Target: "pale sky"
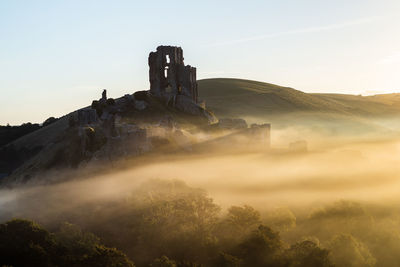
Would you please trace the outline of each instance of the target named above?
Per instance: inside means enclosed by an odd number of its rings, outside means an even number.
[[[128,93],[149,88],[147,55],[159,45],[180,45],[184,51],[185,63],[197,67],[198,78],[231,77],[257,80],[295,88],[307,92],[366,94],[400,92],[400,0],[321,0],[207,1],[140,1],[41,0],[0,0],[0,124],[20,124],[24,122],[42,122],[51,115],[57,117],[90,104],[92,100],[100,98],[102,89],[107,88],[109,97],[118,97]]]

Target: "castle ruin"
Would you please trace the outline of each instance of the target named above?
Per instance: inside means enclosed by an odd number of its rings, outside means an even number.
[[[169,98],[179,95],[185,96],[191,99],[194,103],[198,103],[198,95],[196,77],[196,68],[192,67],[189,65],[184,65],[183,51],[181,47],[169,46],[158,46],[156,52],[152,52],[149,54],[148,63],[150,68],[149,72],[150,88],[150,93],[155,96]]]

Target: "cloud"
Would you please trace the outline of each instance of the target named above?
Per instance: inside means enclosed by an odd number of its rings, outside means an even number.
[[[282,36],[294,35],[321,32],[335,30],[346,28],[352,26],[360,25],[370,23],[375,21],[381,17],[376,16],[368,17],[334,24],[322,26],[318,26],[298,29],[287,31],[276,33],[253,36],[245,38],[227,41],[223,42],[219,42],[207,45],[205,46],[211,47],[220,46],[224,46],[237,44],[261,40],[274,38]]]

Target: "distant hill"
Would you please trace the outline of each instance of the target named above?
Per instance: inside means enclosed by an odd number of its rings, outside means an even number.
[[[19,126],[11,126],[9,125],[5,126],[1,126],[0,124],[0,147],[6,144],[19,138],[20,137],[30,133],[37,130],[41,128],[42,127],[38,124],[26,123]]]
[[[18,126],[11,126],[9,125],[5,126],[1,126],[0,124],[0,148],[4,145],[5,145],[21,137],[33,132],[37,130],[45,127],[59,120],[53,117],[50,117],[40,125],[41,124],[35,123],[33,124],[29,122]]]
[[[270,122],[273,129],[292,127],[304,129],[316,133],[333,136],[359,136],[374,133],[384,137],[391,133],[396,135],[400,128],[400,94],[392,94],[368,96],[339,94],[311,94],[290,88],[262,82],[239,79],[218,78],[214,79],[206,79],[198,81],[199,98],[205,100],[207,108],[214,112],[219,118],[228,117],[237,117],[246,119],[250,123]]]
[[[291,88],[255,81],[239,79],[218,78],[216,79],[206,79],[198,81],[199,91],[199,97],[205,100],[208,107],[215,112],[217,116],[263,116],[269,114],[277,114],[299,112],[307,112],[330,113],[339,115],[364,116],[378,116],[395,115],[400,114],[400,95],[396,94],[369,96],[362,96],[339,94],[310,94]]]

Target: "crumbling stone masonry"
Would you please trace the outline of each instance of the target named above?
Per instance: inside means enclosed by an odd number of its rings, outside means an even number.
[[[194,103],[198,103],[198,95],[196,77],[196,68],[192,67],[189,65],[185,66],[184,64],[183,51],[181,47],[167,46],[158,46],[156,52],[152,52],[149,54],[148,63],[150,68],[149,72],[150,86],[150,93],[155,96],[170,98],[179,95],[183,95],[189,97]]]
[[[269,148],[270,146],[270,141],[271,125],[269,124],[252,124],[250,128],[249,129],[252,142],[261,148]]]
[[[78,125],[81,126],[85,126],[96,123],[98,120],[97,113],[96,115],[96,110],[89,108],[84,108],[86,109],[82,109],[78,110],[77,119]]]

